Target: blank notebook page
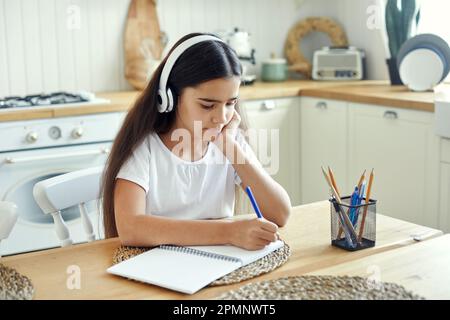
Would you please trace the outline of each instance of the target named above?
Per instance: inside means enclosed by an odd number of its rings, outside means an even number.
[[[155,248],[111,267],[106,271],[120,276],[164,287],[170,289],[190,294],[194,293],[207,285],[211,282],[235,270],[241,266],[240,262],[227,261],[179,252]]]
[[[247,250],[234,246],[229,245],[207,246],[191,246],[188,248],[193,248],[199,250],[228,256],[236,258],[242,261],[242,267],[257,260],[276,250],[280,248],[284,245],[283,241],[278,240],[271,243],[264,248],[259,250]]]
[[[223,245],[211,246],[175,247],[171,249],[159,248],[155,248],[132,258],[110,267],[107,272],[120,276],[190,294],[194,293],[215,280],[237,269],[261,258],[273,251],[283,246],[283,242],[279,240],[267,245],[264,249],[251,251],[232,246]],[[234,259],[222,259],[212,256],[204,256],[200,254],[191,253],[177,250],[189,250],[189,248],[202,251],[205,254],[212,253],[233,258]]]

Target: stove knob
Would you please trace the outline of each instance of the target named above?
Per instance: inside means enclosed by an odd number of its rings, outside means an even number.
[[[83,135],[83,129],[80,127],[76,128],[72,131],[72,137],[76,139],[81,138]]]
[[[27,134],[26,139],[27,142],[32,143],[36,142],[38,138],[38,134],[35,132],[31,132]]]

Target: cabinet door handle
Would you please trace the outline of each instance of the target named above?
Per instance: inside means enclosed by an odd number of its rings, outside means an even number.
[[[398,117],[398,116],[397,112],[393,111],[385,111],[383,117],[389,119],[397,119]]]
[[[316,108],[324,110],[327,109],[327,103],[323,101],[321,101],[316,104]]]
[[[261,109],[264,110],[270,110],[274,109],[275,105],[275,102],[271,100],[266,100],[268,101],[263,101],[261,104]]]

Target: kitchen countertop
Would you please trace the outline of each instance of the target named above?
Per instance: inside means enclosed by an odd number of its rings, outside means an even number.
[[[333,86],[321,88],[308,88],[301,91],[300,95],[305,96],[341,100],[352,102],[379,105],[423,111],[434,112],[434,106],[435,92],[412,92],[404,86],[393,86],[381,83],[374,84],[369,82],[365,83],[355,83],[351,85]],[[450,90],[450,85],[441,85],[439,89]]]
[[[249,86],[243,86],[240,91],[241,100],[248,100],[304,96],[332,99],[371,104],[375,104],[430,112],[434,112],[434,92],[412,92],[403,86],[390,86],[388,81],[367,80],[367,81],[324,82],[308,80],[290,80],[285,82],[273,83],[258,82]],[[140,92],[136,91],[124,91],[122,92],[110,92],[96,93],[98,97],[111,100],[111,104],[104,104],[80,107],[72,107],[42,108],[31,110],[9,110],[0,112],[0,121],[12,121],[60,117],[109,112],[125,111],[129,109]],[[438,87],[445,90],[450,90],[450,84],[442,84]]]
[[[413,240],[413,234],[422,234],[425,239],[441,237],[443,232],[437,230],[377,214],[377,238],[375,247],[353,252],[348,252],[330,245],[330,230],[329,201],[322,201],[315,203],[294,207],[288,224],[280,230],[280,235],[291,247],[292,254],[287,263],[272,272],[238,284],[217,287],[205,288],[193,295],[186,295],[163,288],[129,280],[106,273],[106,269],[111,265],[113,252],[120,244],[119,239],[115,238],[38,252],[5,257],[0,260],[2,264],[11,267],[30,278],[35,288],[35,299],[207,299],[215,297],[229,290],[237,288],[250,282],[276,278],[283,276],[298,275],[314,272],[327,268],[337,267],[341,264],[370,258],[376,254],[391,253],[390,265],[397,263],[397,250],[407,249],[412,255],[417,249],[425,259],[439,259],[442,251],[447,250],[448,246],[425,253],[423,245]],[[420,283],[427,285],[428,275],[433,277],[432,284],[443,288],[436,288],[436,292],[443,292],[448,289],[448,281],[441,283],[433,279],[437,276],[429,274],[434,272],[427,269],[425,275],[419,267],[414,274],[412,270],[417,263],[426,263],[422,261],[415,261],[409,268],[411,277],[405,285]],[[81,274],[81,289],[70,290],[65,286],[68,278],[67,268],[74,265],[79,266]],[[394,269],[390,273],[390,281],[403,280],[404,275]],[[362,268],[357,274],[367,276],[366,269]],[[426,243],[432,240],[422,240]]]

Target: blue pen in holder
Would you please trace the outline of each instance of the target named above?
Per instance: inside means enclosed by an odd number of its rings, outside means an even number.
[[[332,245],[350,251],[354,251],[376,246],[375,245],[376,237],[376,200],[370,199],[368,204],[365,200],[365,197],[359,205],[351,205],[351,196],[341,198],[341,205],[337,203],[336,199],[332,198],[330,200],[331,222],[331,241]]]

